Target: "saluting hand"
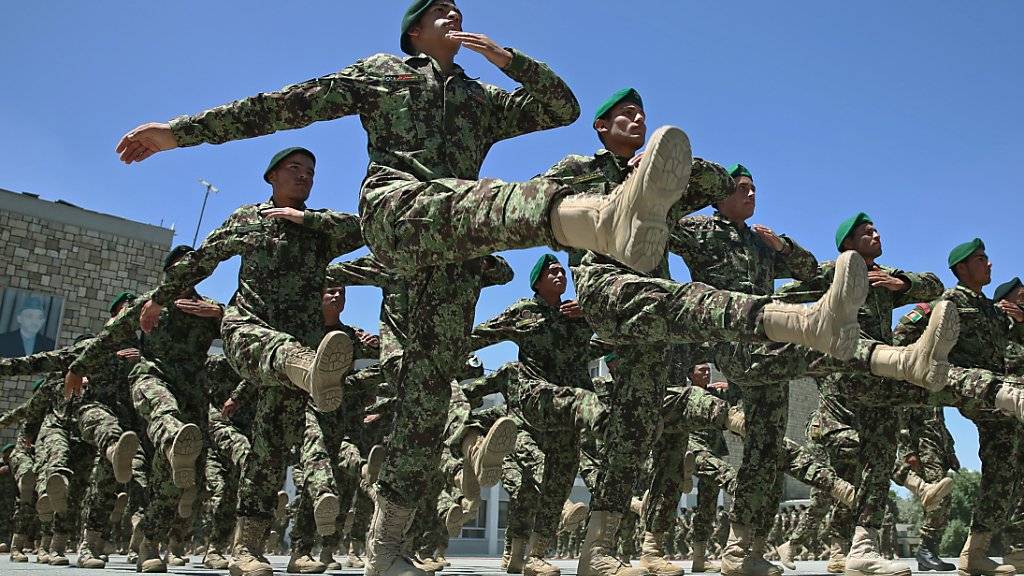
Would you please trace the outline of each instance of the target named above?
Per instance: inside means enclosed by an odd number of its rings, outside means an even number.
[[[565,302],[560,305],[560,312],[567,317],[571,319],[576,319],[584,316],[583,309],[576,300],[571,300]]]
[[[229,398],[224,403],[221,410],[221,415],[226,418],[230,418],[233,414],[237,412],[241,405],[240,403],[233,399]]]
[[[995,304],[1008,315],[1017,323],[1024,323],[1024,309],[1013,303],[1006,300],[1001,300]]]
[[[151,156],[157,152],[176,148],[178,144],[168,123],[145,123],[130,131],[121,138],[116,147],[116,151],[120,156],[121,161],[127,164],[134,162],[139,162]]]
[[[900,292],[909,288],[909,284],[906,280],[893,276],[887,271],[880,269],[868,270],[868,276],[869,284],[873,287],[881,287],[894,292]]]
[[[81,396],[84,384],[84,377],[71,371],[67,371],[69,372],[65,375],[64,398],[69,399],[73,396]]]
[[[289,207],[276,207],[267,209],[261,211],[261,215],[265,218],[272,219],[284,219],[297,224],[302,224],[304,219],[304,211]]]
[[[511,52],[503,48],[485,35],[477,33],[473,33],[453,30],[447,33],[447,38],[457,41],[463,46],[482,55],[493,64],[502,69],[506,68],[511,62],[513,57]]]
[[[758,224],[754,224],[751,228],[754,232],[760,236],[771,248],[777,252],[782,252],[788,248],[787,244],[768,227]]]
[[[179,299],[174,302],[176,307],[185,313],[199,317],[212,318],[220,318],[223,313],[223,309],[218,305],[201,300],[187,299]]]
[[[126,348],[116,352],[116,356],[120,359],[124,360],[131,363],[137,363],[141,359],[141,355],[140,351],[136,348]]]
[[[159,317],[163,307],[152,300],[148,300],[143,306],[140,316],[140,326],[144,333],[150,333],[159,324]]]

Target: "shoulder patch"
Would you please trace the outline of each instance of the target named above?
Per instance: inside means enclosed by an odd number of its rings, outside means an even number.
[[[929,316],[932,310],[931,304],[926,303],[919,303],[912,310],[905,315],[906,320],[911,323],[915,323]]]

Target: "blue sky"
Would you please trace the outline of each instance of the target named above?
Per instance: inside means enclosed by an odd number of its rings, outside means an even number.
[[[760,195],[756,221],[792,236],[824,260],[836,255],[832,237],[838,222],[862,209],[874,216],[887,248],[882,262],[912,270],[931,270],[953,283],[944,261],[950,247],[978,235],[986,240],[997,283],[1022,272],[1015,232],[1022,207],[1014,176],[1024,163],[1020,138],[1024,124],[1021,106],[1024,4],[1017,2],[864,2],[516,1],[462,0],[466,28],[549,63],[574,88],[584,110],[582,119],[568,128],[527,136],[494,147],[482,175],[512,180],[530,178],[569,153],[591,153],[599,146],[588,121],[597,105],[612,91],[629,84],[643,93],[650,125],[672,123],[687,129],[697,155],[726,164],[742,162],[753,171]],[[201,177],[222,189],[209,203],[200,236],[207,234],[237,206],[266,198],[270,191],[259,175],[271,155],[284,146],[303,145],[318,154],[317,179],[310,205],[354,212],[366,161],[365,136],[356,118],[349,118],[249,141],[166,152],[132,167],[121,165],[112,151],[120,135],[141,122],[164,120],[337,70],[365,55],[398,51],[398,28],[405,1],[322,2],[22,3],[7,7],[0,28],[6,45],[0,56],[5,89],[0,94],[0,186],[177,229],[176,241],[190,243],[202,198]],[[476,313],[481,321],[528,293],[526,276],[540,249],[506,253],[518,276],[510,285],[486,290]],[[351,289],[346,321],[373,328],[380,296],[372,289]],[[957,414],[948,414],[962,463],[978,468],[976,431]],[[513,83],[476,53],[464,51],[458,59],[471,75],[509,88]],[[212,297],[229,298],[237,265],[226,265],[200,288]],[[515,346],[503,343],[481,353],[489,368],[515,356]],[[676,260],[673,274],[685,281],[688,271]]]

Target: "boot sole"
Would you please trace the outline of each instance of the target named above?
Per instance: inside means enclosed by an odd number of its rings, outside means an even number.
[[[931,339],[934,343],[930,355],[928,372],[925,378],[926,389],[933,392],[941,390],[947,386],[950,365],[947,359],[949,353],[956,344],[959,336],[960,327],[958,310],[953,302],[944,301],[937,304],[930,315],[928,328],[924,337],[929,336],[928,332],[931,332]]]
[[[172,471],[172,479],[174,486],[182,490],[195,487],[195,462],[202,449],[203,443],[202,433],[197,425],[189,423],[184,425],[176,435],[172,443],[169,458]]]
[[[314,517],[317,533],[321,536],[328,536],[335,533],[337,519],[340,512],[340,505],[339,500],[335,494],[324,494],[319,497],[316,502],[314,508]]]
[[[386,455],[384,446],[380,445],[374,445],[371,449],[367,457],[366,467],[367,465],[366,479],[368,483],[372,484],[376,483]]]
[[[317,409],[322,412],[330,412],[336,410],[341,404],[343,400],[343,376],[351,369],[353,360],[353,345],[348,335],[339,331],[334,331],[326,335],[318,347],[314,361],[310,369],[310,394]]]
[[[652,136],[637,171],[642,180],[634,185],[636,189],[621,215],[617,215],[614,230],[629,229],[629,238],[623,248],[624,263],[641,272],[649,272],[659,265],[664,258],[669,232],[667,217],[671,208],[683,195],[687,186],[692,166],[692,154],[688,136],[679,128],[667,126],[658,129]]]
[[[256,570],[244,571],[240,568],[229,564],[228,569],[230,576],[273,576],[273,568],[261,568]]]
[[[456,505],[451,507],[445,515],[445,525],[447,533],[451,539],[458,536],[464,523],[463,521],[466,516],[461,506]]]
[[[478,478],[480,487],[487,488],[495,485],[500,481],[502,474],[502,466],[504,458],[514,450],[518,431],[518,427],[512,419],[507,417],[501,417],[491,426],[486,435],[480,450]]]
[[[19,493],[19,497],[22,502],[28,502],[32,500],[32,497],[38,478],[34,472],[30,471],[24,474],[18,484]]]
[[[942,487],[931,497],[933,498],[929,500],[929,506],[926,508],[922,502],[922,508],[924,508],[926,512],[931,512],[938,508],[943,501],[952,491],[954,487],[954,483],[951,478],[945,477],[935,484]]]
[[[589,508],[587,505],[580,503],[573,503],[570,510],[562,521],[562,531],[566,531],[573,530],[586,520],[589,513]]]
[[[860,336],[858,313],[867,296],[869,288],[866,265],[862,257],[852,251],[846,251],[837,259],[833,283],[827,296],[835,325],[832,335],[835,339],[826,353],[840,360],[849,360],[854,356]]]
[[[36,501],[35,508],[37,513],[40,517],[49,516],[54,513],[51,500],[48,494],[42,494]]]
[[[122,484],[128,483],[131,479],[132,469],[132,461],[140,445],[139,439],[136,433],[132,431],[128,431],[121,435],[114,447],[111,460],[115,481]]]
[[[55,513],[65,513],[67,510],[67,499],[68,481],[62,475],[54,474],[47,478],[46,486],[46,490],[50,503],[51,511]]]

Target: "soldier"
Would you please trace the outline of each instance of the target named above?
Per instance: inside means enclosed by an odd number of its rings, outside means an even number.
[[[1019,497],[1006,532],[1010,551],[1004,554],[1003,562],[1014,566],[1019,573],[1024,571],[1024,497]],[[1020,310],[1024,304],[1024,283],[1016,277],[997,287],[993,295],[993,301],[1001,306],[1005,306],[1011,310],[1015,307]],[[1019,377],[1024,376],[1024,345],[1012,340],[1008,344],[1005,356],[1007,373]],[[1024,481],[1018,480],[1017,494],[1024,494]],[[1024,449],[1024,445],[1018,440],[1017,453]],[[1017,462],[1021,461],[1017,456]]]
[[[898,514],[898,509],[895,501],[890,494],[888,495],[885,515],[882,524],[879,550],[879,554],[884,558],[891,560],[897,559],[896,548],[896,525]]]
[[[12,533],[11,531],[14,525],[13,517],[17,505],[18,493],[18,487],[7,461],[7,455],[14,449],[14,444],[8,442],[0,450],[0,489],[0,554],[10,553],[10,548],[8,543]]]
[[[991,282],[991,266],[982,241],[976,238],[954,248],[949,254],[948,265],[958,281],[956,286],[945,291],[937,301],[918,306],[902,318],[895,332],[897,341],[912,342],[920,333],[923,322],[941,302],[954,302],[959,310],[962,338],[950,354],[950,362],[956,366],[950,374],[955,380],[961,374],[978,374],[964,368],[979,368],[990,372],[997,377],[1006,372],[1006,352],[1009,341],[1024,341],[1024,313],[1003,302],[998,306],[983,294],[982,287]],[[1011,458],[1017,424],[996,410],[976,404],[961,407],[962,414],[973,420],[978,428],[982,466],[982,482],[974,505],[970,532],[959,559],[959,571],[972,576],[1008,575],[1015,573],[1013,565],[996,563],[986,555],[994,532],[1003,528],[1008,521],[1015,478],[1015,467]],[[1001,388],[995,395],[995,405],[1004,411],[1005,391]]]

